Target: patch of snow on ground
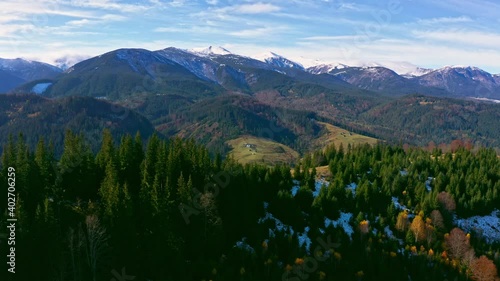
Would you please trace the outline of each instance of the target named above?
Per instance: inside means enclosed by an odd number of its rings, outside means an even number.
[[[331,220],[325,217],[325,227],[328,227],[331,223],[334,227],[338,227],[339,225],[340,224],[346,234],[352,239],[352,235],[354,231],[352,227],[349,223],[349,222],[353,216],[353,214],[352,213],[348,213],[340,212],[340,218],[337,220]]]
[[[428,177],[428,179],[426,181],[426,188],[428,192],[431,192],[432,188],[430,184],[431,184],[431,183],[434,178],[432,177]]]
[[[307,253],[310,253],[310,249],[312,242],[312,240],[308,237],[308,233],[310,229],[310,227],[306,226],[303,233],[298,233],[299,247],[300,247],[305,244]]]
[[[255,251],[250,245],[246,243],[246,237],[243,237],[241,241],[237,241],[234,247],[236,247],[240,249],[245,250],[248,252],[253,253],[251,254],[255,253]]]
[[[461,228],[469,232],[474,232],[485,237],[486,241],[490,243],[495,241],[500,243],[500,217],[499,219],[500,211],[495,209],[490,215],[484,216],[476,216],[465,219],[457,219],[456,224]]]
[[[408,171],[404,170],[401,170],[400,173],[401,176],[407,176],[408,175]]]
[[[355,195],[356,195],[357,184],[354,182],[350,183],[350,184],[346,186],[346,189],[350,190],[354,196]]]
[[[289,234],[292,235],[294,234],[294,231],[292,227],[288,225],[286,225],[281,221],[277,218],[274,217],[271,213],[267,212],[266,211],[266,215],[258,220],[258,223],[261,224],[265,223],[268,220],[274,221],[274,229],[270,228],[269,229],[269,237],[275,237],[275,235],[276,231],[280,232],[284,232]],[[267,207],[264,208],[267,209]]]
[[[410,211],[405,205],[401,205],[399,202],[399,199],[396,197],[392,197],[392,201],[395,206],[397,209]]]
[[[329,182],[323,179],[320,179],[315,181],[315,191],[313,191],[313,196],[315,199],[318,195],[319,196],[320,191],[323,186],[329,186]]]
[[[384,231],[387,237],[391,239],[395,239],[395,237],[392,230],[391,230],[389,226],[386,226],[384,229]]]
[[[44,93],[47,89],[49,87],[53,84],[51,83],[38,83],[32,88],[31,92],[35,93],[36,94],[40,94]]]
[[[326,229],[330,224],[332,224],[333,221],[330,219],[326,217],[324,219],[324,223]]]

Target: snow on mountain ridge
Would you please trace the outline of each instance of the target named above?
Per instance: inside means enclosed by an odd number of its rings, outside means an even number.
[[[210,46],[206,48],[194,48],[188,51],[197,55],[207,56],[214,55],[231,55],[232,53],[228,50],[224,48],[219,46],[213,47],[214,46]]]
[[[314,66],[307,68],[307,71],[313,74],[319,74],[328,73],[332,71],[332,70],[343,69],[349,67],[348,65],[340,63],[334,63],[330,64],[322,64]]]
[[[263,53],[255,56],[252,58],[278,67],[289,68],[295,68],[305,70],[304,66],[300,63],[291,60],[285,57],[270,51],[265,53]]]
[[[48,63],[31,60],[25,59],[24,58],[6,59],[0,58],[0,68],[12,70],[21,68],[25,67],[29,65],[30,67],[37,66],[50,68],[56,71],[60,71],[60,68],[57,67]]]

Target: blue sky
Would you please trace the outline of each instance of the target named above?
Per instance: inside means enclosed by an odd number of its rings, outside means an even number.
[[[119,48],[143,48],[154,50],[172,46],[186,49],[204,47],[211,45],[224,47],[235,53],[251,56],[270,51],[280,54],[308,65],[318,61],[355,65],[377,62],[386,65],[400,65],[405,62],[423,67],[436,68],[448,65],[475,65],[493,73],[500,73],[500,3],[490,0],[382,0],[378,1],[318,0],[270,0],[264,1],[200,0],[145,0],[131,1],[109,0],[41,0],[33,1],[3,0],[0,4],[0,57],[7,58],[22,57],[50,62],[60,57],[81,55],[92,56]]]

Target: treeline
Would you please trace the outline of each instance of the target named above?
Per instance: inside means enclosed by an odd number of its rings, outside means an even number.
[[[383,208],[391,197],[396,196],[401,198],[402,204],[428,213],[438,205],[437,194],[444,192],[448,193],[457,203],[456,213],[461,217],[489,214],[500,205],[500,159],[494,149],[478,148],[473,152],[471,146],[455,144],[452,142],[452,151],[444,153],[440,148],[435,148],[431,151],[413,147],[406,148],[380,145],[373,147],[366,145],[354,148],[349,145],[346,149],[342,146],[337,149],[333,144],[322,151],[317,151],[304,157],[302,162],[305,166],[310,167],[328,165],[336,186],[344,186],[354,182],[361,187],[361,192],[367,192],[365,202],[346,201],[350,198],[338,199],[347,205],[356,204],[360,206],[369,206],[372,211]],[[378,198],[370,198],[370,195],[380,196]]]
[[[110,280],[126,274],[140,280],[406,280],[410,275],[413,280],[479,280],[479,272],[486,272],[495,278],[499,261],[498,244],[486,244],[475,232],[468,236],[453,229],[453,216],[488,212],[498,205],[498,196],[485,198],[499,189],[499,160],[491,150],[481,149],[475,154],[463,149],[452,155],[431,154],[415,149],[407,153],[401,148],[382,145],[339,148],[331,147],[303,160],[292,175],[290,166],[280,165],[270,168],[257,165],[240,165],[230,158],[210,157],[208,150],[192,141],[164,140],[154,135],[144,144],[140,136],[125,135],[119,141],[114,139],[109,131],[103,131],[100,151],[94,155],[83,136],[68,131],[65,137],[63,154],[56,158],[52,147],[41,139],[34,151],[30,150],[22,137],[10,138],[3,151],[0,184],[7,190],[7,169],[12,166],[15,170],[17,193],[16,215],[18,219],[16,280]],[[318,192],[314,165],[329,163],[332,176],[330,183]],[[467,187],[463,201],[453,179],[455,174],[468,185],[470,176],[478,183]],[[347,213],[353,214],[345,223],[353,229],[353,233],[347,235],[340,223],[325,225],[325,221],[337,219]],[[430,183],[432,191],[427,191],[425,182],[428,177],[436,177]],[[464,249],[458,249],[453,241],[466,241]],[[483,206],[470,206],[481,195]],[[345,186],[352,183],[358,184],[354,192]],[[399,209],[398,205],[406,205],[407,211]],[[299,185],[297,192],[292,194],[295,185]]]
[[[423,146],[432,141],[436,143],[450,143],[456,139],[470,139],[476,146],[500,147],[500,132],[499,128],[500,106],[496,104],[432,97],[417,95],[412,95],[374,108],[361,115],[361,119],[368,125],[366,129],[376,134],[383,139]]]

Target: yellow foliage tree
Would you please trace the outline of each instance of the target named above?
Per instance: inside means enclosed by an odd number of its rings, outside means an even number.
[[[425,240],[426,236],[426,231],[425,224],[421,216],[419,215],[417,215],[414,219],[410,227],[410,229],[413,233],[415,238],[415,243]]]
[[[405,211],[398,213],[397,221],[395,226],[397,230],[401,232],[405,232],[407,231],[409,222],[408,221],[408,215],[406,211]]]

